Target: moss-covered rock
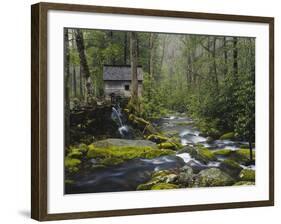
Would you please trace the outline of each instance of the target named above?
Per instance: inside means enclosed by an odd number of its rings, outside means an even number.
[[[160,183],[153,185],[151,188],[151,190],[162,190],[171,189],[175,189],[179,188],[177,185],[168,183]]]
[[[90,145],[87,154],[87,158],[92,159],[90,158],[95,158],[98,162],[99,164],[108,165],[116,165],[128,160],[136,158],[143,158],[150,159],[161,156],[174,154],[175,153],[171,150],[165,149],[156,149],[152,147],[148,146],[115,146],[101,147],[97,147],[93,145]]]
[[[180,172],[178,176],[177,180],[180,185],[185,187],[189,187],[193,185],[193,169],[189,166],[186,165],[180,169]]]
[[[231,153],[230,158],[234,160],[240,164],[246,165],[251,163],[252,161],[250,159],[250,150],[248,149],[238,149],[240,150],[236,150]],[[253,160],[255,160],[255,150],[253,150]]]
[[[225,157],[230,155],[232,151],[233,150],[227,149],[218,149],[220,150],[216,150],[212,151],[215,156],[221,156]]]
[[[255,185],[255,182],[247,181],[240,181],[236,182],[233,186],[237,186],[246,185]]]
[[[160,144],[158,143],[162,143],[165,142],[169,140],[169,138],[161,135],[159,134],[153,134],[149,135],[146,139],[154,142]]]
[[[149,182],[147,183],[146,183],[138,185],[137,190],[151,190],[152,186],[157,183],[152,182]]]
[[[233,185],[235,181],[234,182],[233,178],[226,173],[217,168],[211,168],[200,171],[199,173],[196,177],[194,185],[196,187],[205,187],[224,186],[228,186]]]
[[[150,190],[156,186],[156,189],[158,185],[163,184],[163,186],[167,184],[170,185],[168,184],[176,185],[178,180],[178,175],[176,175],[173,171],[169,170],[159,170],[161,171],[156,171],[151,174],[151,179],[149,182],[141,184],[137,187],[137,190]],[[169,189],[171,188],[166,188]]]
[[[75,158],[80,159],[82,158],[83,154],[79,149],[80,148],[71,148],[71,149],[67,155],[67,157],[71,158]]]
[[[72,158],[68,156],[66,157],[65,158],[65,162],[64,164],[67,171],[71,173],[74,173],[79,171],[79,165],[81,164],[81,160],[74,158]]]
[[[244,169],[240,172],[239,177],[241,181],[247,181],[254,182],[255,180],[255,171],[250,169]]]
[[[148,146],[153,148],[157,148],[157,145],[153,142],[146,140],[132,140],[126,139],[112,138],[108,138],[108,139],[97,141],[92,144],[88,146],[90,150],[90,147],[98,147],[103,148],[117,146],[122,146],[120,147],[127,146]]]
[[[235,137],[235,133],[233,132],[229,132],[224,134],[220,137],[220,140],[233,140]]]
[[[242,169],[240,165],[236,162],[235,161],[230,159],[225,159],[227,160],[222,161],[220,165],[220,167],[223,171],[227,173],[231,176],[236,178]]]
[[[192,157],[201,162],[205,164],[209,163],[211,161],[216,161],[217,159],[215,155],[208,149],[197,145],[196,147],[192,148],[189,149],[189,152]]]
[[[170,172],[172,171],[166,170],[159,170],[161,171],[156,171],[151,174],[151,178],[154,180],[158,180],[165,177],[166,176],[172,173]]]
[[[88,151],[88,146],[86,144],[82,143],[79,145],[79,151],[85,153]]]
[[[157,148],[162,149],[169,149],[176,150],[180,148],[173,142],[164,142],[156,145],[159,147]]]

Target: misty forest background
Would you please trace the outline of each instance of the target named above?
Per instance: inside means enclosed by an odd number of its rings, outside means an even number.
[[[68,111],[72,104],[91,104],[104,100],[103,69],[103,64],[120,65],[131,65],[132,71],[132,96],[130,100],[130,107],[133,108],[135,114],[149,120],[163,116],[171,111],[186,112],[196,123],[202,132],[209,136],[217,137],[224,133],[232,132],[240,139],[249,142],[250,148],[255,136],[255,38],[170,34],[135,32],[128,32],[74,29],[65,29],[65,84],[66,120]],[[136,80],[136,66],[141,66],[144,72],[143,91],[142,96],[138,96],[136,91],[137,85],[133,85]],[[79,77],[77,71],[79,68]]]

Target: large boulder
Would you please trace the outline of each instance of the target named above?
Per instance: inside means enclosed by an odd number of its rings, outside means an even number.
[[[255,182],[255,171],[251,169],[244,169],[240,172],[239,177],[241,181],[246,181]]]
[[[137,190],[147,190],[166,189],[171,189],[171,185],[172,186],[173,186],[172,188],[178,188],[177,183],[178,177],[173,171],[167,170],[160,170],[162,171],[157,171],[153,173],[152,172],[151,179],[149,182],[142,184],[140,184],[137,188]]]
[[[220,167],[223,171],[227,173],[231,176],[235,178],[237,178],[238,175],[242,169],[242,168],[238,163],[233,160],[229,159],[225,159],[227,160],[222,161],[220,165]]]
[[[195,180],[194,186],[197,187],[207,187],[224,186],[228,186],[233,185],[235,181],[233,179],[231,176],[217,168],[211,168],[207,169],[200,171]]]
[[[217,159],[215,155],[208,149],[200,146],[195,146],[197,147],[191,148],[188,151],[192,157],[201,162],[205,164],[207,164],[211,161],[216,161]]]
[[[193,169],[189,166],[186,165],[180,169],[180,172],[178,176],[177,180],[179,184],[185,187],[189,187],[193,185]]]
[[[94,142],[94,144],[96,147],[100,147],[105,148],[112,146],[147,146],[155,148],[157,148],[157,147],[156,143],[152,142],[148,140],[133,140],[121,139],[113,138],[109,138],[107,139]]]

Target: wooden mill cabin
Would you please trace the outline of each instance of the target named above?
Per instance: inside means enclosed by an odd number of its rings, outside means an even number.
[[[127,98],[131,96],[131,66],[129,65],[104,65],[103,70],[104,91],[106,99],[111,99],[112,96],[118,96],[122,97]],[[142,93],[143,75],[143,71],[140,65],[137,67],[138,79],[138,94],[140,97]]]

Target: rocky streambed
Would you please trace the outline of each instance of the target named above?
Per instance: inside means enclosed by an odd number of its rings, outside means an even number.
[[[109,139],[95,142],[89,145],[82,144],[71,149],[68,154],[65,161],[66,169],[65,193],[69,194],[80,193],[112,192],[121,191],[147,190],[170,189],[194,187],[230,186],[237,185],[251,185],[255,184],[255,166],[250,164],[249,155],[249,151],[245,142],[234,141],[229,139],[212,139],[201,136],[200,131],[194,126],[193,121],[184,115],[175,114],[161,119],[153,124],[165,137],[161,137],[175,140],[180,142],[180,147],[171,147],[169,140],[164,140],[164,142],[155,135],[147,136],[147,140]]]

